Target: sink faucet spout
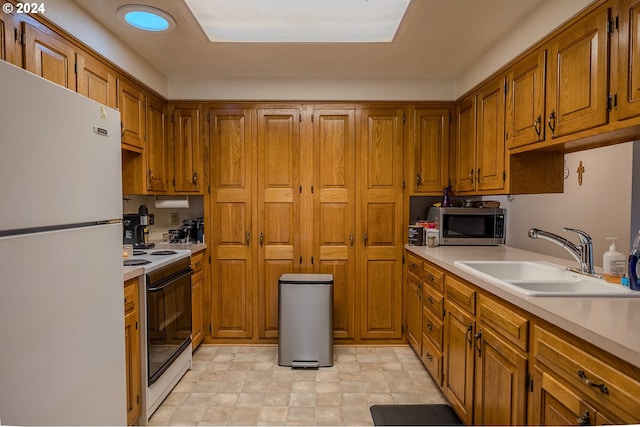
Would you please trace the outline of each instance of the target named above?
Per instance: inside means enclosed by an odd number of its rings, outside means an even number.
[[[591,237],[586,232],[572,228],[563,227],[562,230],[575,232],[578,236],[581,243],[577,245],[566,239],[553,233],[533,228],[529,229],[528,236],[535,239],[540,238],[554,243],[560,246],[569,252],[576,260],[579,264],[579,272],[595,276],[595,270],[593,260],[593,243]]]

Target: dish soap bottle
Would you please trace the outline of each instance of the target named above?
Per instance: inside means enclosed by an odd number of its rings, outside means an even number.
[[[640,229],[636,238],[635,238],[632,251],[629,257],[629,285],[630,289],[640,291],[640,264],[637,263],[640,257]]]
[[[625,271],[626,261],[626,257],[623,253],[619,252],[616,243],[617,237],[607,237],[606,240],[612,240],[609,250],[603,254],[603,260],[604,278],[607,282],[619,284],[621,283],[621,279]]]

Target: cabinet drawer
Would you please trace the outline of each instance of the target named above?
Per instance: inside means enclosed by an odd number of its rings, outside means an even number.
[[[432,342],[438,350],[442,350],[444,330],[442,320],[437,318],[428,308],[424,307],[423,310],[423,336],[430,338]]]
[[[408,271],[413,274],[418,278],[422,277],[423,260],[420,258],[409,252],[407,252]]]
[[[445,284],[445,295],[448,300],[455,303],[460,307],[472,314],[475,314],[476,310],[476,290],[470,286],[465,284],[460,280],[449,275],[446,275],[444,280]]]
[[[528,346],[528,337],[529,323],[528,319],[518,314],[510,309],[504,304],[494,300],[484,295],[479,295],[478,300],[478,312],[480,322],[488,326],[521,349],[527,352]]]
[[[422,341],[422,349],[421,360],[437,384],[442,388],[443,382],[442,367],[443,357],[442,353],[437,349],[435,347],[429,338],[423,334]]]
[[[191,256],[191,267],[193,271],[193,275],[194,274],[201,272],[203,269],[204,251],[201,251]]]
[[[535,331],[534,352],[536,363],[542,363],[550,370],[554,372],[570,386],[601,410],[605,409],[613,414],[618,415],[628,423],[638,423],[640,419],[640,369],[634,367],[584,343],[572,336],[561,332],[553,333],[536,325]]]
[[[423,269],[423,280],[426,285],[432,287],[440,292],[444,292],[444,271],[432,264],[425,262]]]
[[[444,319],[444,299],[442,295],[438,292],[432,289],[427,286],[423,287],[423,307],[425,307],[429,310],[439,319]]]

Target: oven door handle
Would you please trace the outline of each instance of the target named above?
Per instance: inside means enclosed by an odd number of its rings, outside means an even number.
[[[177,280],[187,275],[191,275],[193,270],[190,268],[174,276],[171,276],[159,282],[159,284],[155,286],[147,288],[147,292],[155,292],[160,291],[168,286]]]

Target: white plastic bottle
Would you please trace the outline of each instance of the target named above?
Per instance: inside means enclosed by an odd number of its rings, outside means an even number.
[[[607,282],[621,284],[621,279],[625,272],[627,259],[623,253],[619,252],[616,243],[617,237],[607,237],[606,240],[612,240],[609,250],[603,254],[603,262],[604,278]]]

